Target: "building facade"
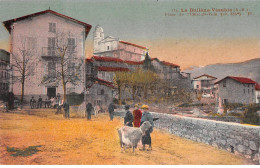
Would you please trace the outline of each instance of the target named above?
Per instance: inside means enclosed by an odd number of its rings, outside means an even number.
[[[118,58],[123,60],[136,61],[140,61],[144,60],[145,56],[146,53],[148,49],[145,47],[135,44],[120,40],[117,38],[110,36],[105,37],[104,34],[103,28],[101,26],[97,25],[95,28],[94,35],[94,46],[93,51],[94,55],[99,56],[109,57]]]
[[[51,10],[46,10],[40,12],[5,21],[4,25],[11,35],[10,41],[11,64],[14,64],[16,56],[21,58],[21,50],[31,54],[32,60],[29,60],[31,72],[25,82],[25,95],[41,95],[51,97],[55,97],[58,93],[62,95],[63,93],[61,82],[57,82],[59,68],[61,68],[61,53],[64,52],[64,60],[69,62],[66,67],[71,75],[77,74],[74,72],[76,68],[78,78],[80,82],[76,83],[76,85],[68,81],[67,88],[67,93],[73,92],[80,93],[84,91],[83,79],[85,52],[85,40],[92,26],[88,24],[69,17]],[[21,95],[21,84],[17,81],[14,85],[14,95]],[[64,51],[60,48],[62,45],[68,47]],[[17,70],[14,70],[14,76],[18,76]],[[51,76],[50,82],[46,80]]]
[[[216,82],[215,84],[217,88],[216,93],[216,105],[218,105],[218,112],[223,113],[224,109],[224,105],[230,103],[238,103],[245,104],[256,103],[255,94],[255,88],[256,82],[248,78],[242,77],[238,77],[228,76]]]
[[[0,49],[0,94],[2,95],[7,93],[10,89],[10,77],[11,73],[10,64],[10,53],[2,49]]]
[[[257,83],[255,87],[255,91],[256,95],[255,93],[256,97],[255,96],[256,99],[256,103],[260,104],[260,85],[258,84]]]
[[[172,89],[179,87],[191,88],[189,76],[184,76],[180,71],[180,66],[175,64],[170,63],[165,61],[161,61],[157,58],[150,58],[147,52],[147,54],[144,61],[135,61],[123,60],[119,58],[108,57],[102,56],[94,56],[86,60],[86,88],[88,88],[88,92],[87,99],[95,104],[100,104],[96,102],[100,102],[102,104],[106,103],[111,102],[114,97],[115,99],[117,94],[116,86],[114,86],[114,82],[115,72],[120,72],[118,71],[124,72],[133,71],[137,69],[148,69],[154,71],[159,77],[162,81],[167,82]],[[122,96],[122,100],[127,99],[131,99],[131,95],[126,94]],[[106,102],[102,101],[102,96],[108,94],[107,98],[110,100]],[[99,94],[103,92],[104,94]],[[107,86],[105,87],[101,85]]]
[[[215,97],[215,92],[214,83],[216,82],[217,78],[206,74],[202,74],[204,75],[201,75],[192,79],[192,85],[193,89],[197,94],[200,93],[202,94],[202,97]]]

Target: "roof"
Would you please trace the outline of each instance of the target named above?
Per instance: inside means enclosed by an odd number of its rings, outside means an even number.
[[[92,59],[95,59],[97,61],[112,62],[119,62],[123,63],[124,61],[122,59],[110,57],[95,56],[93,56]]]
[[[162,61],[160,62],[168,66],[177,67],[181,67],[179,65],[171,63],[164,61]]]
[[[0,60],[4,61],[8,63],[10,62],[10,53],[5,50],[1,49],[0,50]]]
[[[113,83],[99,78],[95,78],[94,77],[90,78],[92,81],[93,82],[91,86],[87,87],[90,88],[93,86],[93,84],[97,83],[101,85],[104,85],[108,87],[114,88]]]
[[[259,90],[260,92],[260,84],[257,83],[255,87],[255,90]]]
[[[46,10],[44,11],[43,11],[27,15],[17,18],[5,21],[3,23],[6,28],[9,32],[10,34],[11,30],[11,25],[15,22],[27,19],[33,17],[41,15],[48,13],[51,13],[55,15],[69,20],[75,22],[84,26],[85,26],[85,36],[86,38],[89,33],[92,26],[91,25],[80,21],[65,15],[59,13],[51,10]]]
[[[98,70],[101,71],[131,71],[127,68],[119,67],[109,67],[102,66],[98,67]]]
[[[118,42],[125,44],[134,46],[139,48],[146,49],[147,49],[147,48],[139,45],[127,42],[119,40],[121,41]]]
[[[240,83],[245,84],[256,84],[256,82],[249,78],[241,77],[228,76],[214,83],[217,84],[221,82],[225,79],[229,78],[234,80]]]
[[[201,75],[197,77],[196,77],[192,79],[197,79],[203,76],[206,76],[214,79],[218,79],[216,77],[205,74]]]
[[[140,62],[132,61],[124,61],[125,63],[135,65],[140,65],[144,63],[144,61],[138,61]]]

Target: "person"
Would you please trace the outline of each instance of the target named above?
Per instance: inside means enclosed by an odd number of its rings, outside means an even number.
[[[87,114],[86,115],[88,120],[92,119],[91,118],[91,113],[93,109],[93,107],[91,103],[89,102],[86,106],[86,112]]]
[[[149,121],[152,126],[149,130],[146,131],[142,138],[142,140],[143,148],[139,150],[145,150],[145,146],[146,144],[149,145],[149,149],[146,150],[152,150],[151,139],[151,138],[150,134],[152,133],[154,125],[152,115],[150,113],[149,111],[148,113],[149,107],[148,105],[143,105],[142,108],[145,111],[142,113],[141,124],[146,121]]]
[[[41,96],[39,96],[38,101],[38,106],[37,104],[38,108],[42,108],[42,100]]]
[[[69,119],[70,117],[69,104],[66,100],[63,105],[63,106],[65,113],[65,118]]]
[[[135,111],[134,109],[133,114],[134,122],[133,120],[134,126],[135,127],[140,127],[141,120],[142,114],[141,110],[139,108],[139,104],[135,104]]]
[[[113,121],[114,113],[114,109],[116,109],[116,107],[114,103],[114,100],[111,104],[110,102],[108,109],[110,117],[110,121]]]
[[[133,121],[133,115],[132,114],[129,110],[130,106],[129,105],[125,105],[126,114],[124,118],[124,125],[131,127],[133,127],[133,123],[132,125]]]
[[[31,99],[30,98],[30,103],[31,109],[33,109],[35,104],[35,101],[33,95]]]
[[[61,114],[62,113],[61,109],[62,111],[63,101],[64,100],[57,99],[57,112],[54,114]]]

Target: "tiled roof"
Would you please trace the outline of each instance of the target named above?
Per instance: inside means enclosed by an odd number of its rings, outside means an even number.
[[[127,68],[119,67],[109,67],[102,66],[98,67],[98,70],[101,71],[131,71]]]
[[[9,32],[10,34],[11,30],[11,27],[12,23],[22,20],[30,18],[36,16],[48,13],[51,13],[57,16],[59,16],[69,20],[75,22],[84,26],[85,26],[85,36],[86,38],[92,26],[88,24],[75,19],[65,15],[59,13],[51,10],[46,10],[44,11],[43,11],[31,14],[17,18],[5,21],[3,23],[6,28]]]
[[[164,61],[162,61],[160,62],[168,66],[177,67],[181,67],[179,65],[171,63]]]
[[[124,63],[124,61],[122,59],[110,57],[97,56],[93,56],[92,59],[95,59],[97,61],[112,62],[119,62]]]
[[[201,75],[197,77],[193,78],[195,79],[199,78],[203,76],[206,76],[214,79],[218,79],[216,77],[205,74]]]
[[[133,65],[140,65],[144,63],[143,61],[135,62],[137,61],[124,61],[125,63]]]
[[[96,80],[99,84],[103,85],[114,88],[113,83],[99,78],[96,78]]]
[[[219,83],[225,79],[228,78],[232,79],[240,83],[245,84],[256,84],[256,82],[249,78],[241,77],[228,76],[216,82],[215,84]]]
[[[259,90],[260,92],[260,84],[256,84],[255,89],[255,90]]]
[[[146,49],[147,49],[147,48],[139,45],[127,42],[123,41],[118,41],[121,43],[134,46],[139,48]]]

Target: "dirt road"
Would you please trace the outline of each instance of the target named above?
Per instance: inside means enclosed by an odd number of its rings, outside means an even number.
[[[100,165],[123,164],[174,164],[226,164],[249,164],[248,161],[225,151],[210,146],[188,140],[156,130],[152,133],[153,151],[140,151],[138,149],[134,155],[129,148],[128,152],[122,153],[119,144],[119,140],[116,128],[122,126],[122,119],[116,118],[110,122],[107,114],[102,114],[97,117],[93,117],[91,121],[81,118],[76,118],[76,114],[72,114],[71,120],[65,120],[62,115],[55,115],[53,110],[37,110],[35,111],[23,111],[24,114],[10,113],[0,113],[0,164],[17,164],[68,165],[79,165],[84,164],[91,165],[96,164]],[[11,156],[12,152],[8,152],[6,147],[24,149],[30,146],[40,146],[38,152],[29,156]]]

